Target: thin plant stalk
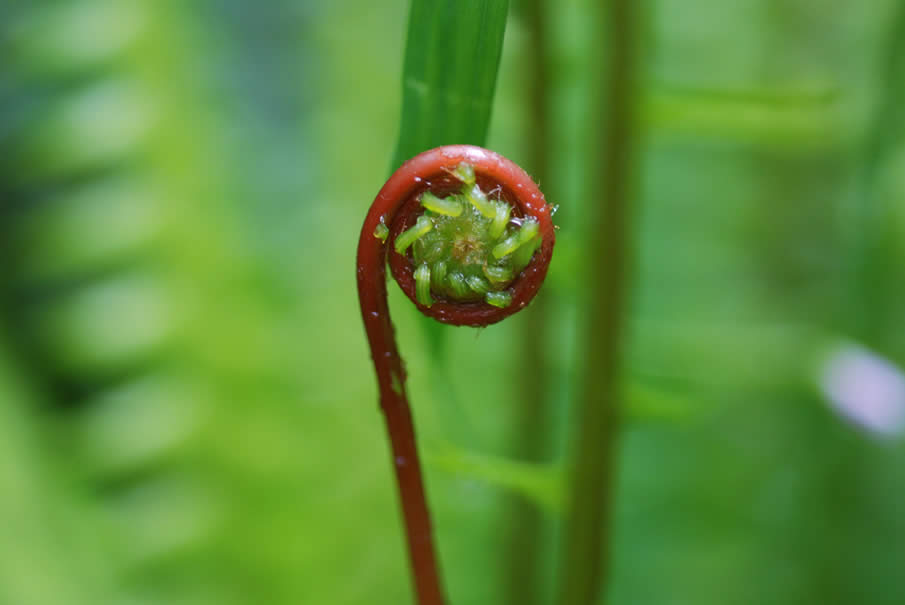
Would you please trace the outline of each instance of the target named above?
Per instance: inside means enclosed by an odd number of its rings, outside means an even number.
[[[593,213],[590,258],[595,259],[585,282],[590,284],[589,299],[593,307],[588,319],[584,370],[576,416],[577,432],[571,472],[569,507],[565,531],[558,600],[559,605],[589,605],[595,603],[605,590],[609,560],[610,522],[620,404],[620,377],[630,244],[630,212],[636,139],[636,64],[638,23],[641,5],[633,0],[607,0],[597,27],[602,41],[602,58],[590,64],[606,66],[605,88],[606,100],[601,137],[602,165],[590,174],[600,174],[599,199],[588,210]]]
[[[538,297],[526,313],[532,330],[523,332],[523,366],[536,369],[520,377],[520,396],[513,420],[511,450],[514,457],[525,462],[536,463],[545,462],[548,452],[551,412],[549,408],[546,363],[549,348],[548,319],[548,304],[544,297]],[[505,596],[509,605],[536,605],[542,602],[543,574],[541,568],[544,534],[544,515],[537,503],[520,495],[513,495],[506,522]],[[527,134],[529,168],[538,182],[549,187],[549,84],[547,4],[545,0],[523,0],[522,7],[528,35],[526,47],[530,69],[527,76],[531,92],[529,96],[530,124]]]

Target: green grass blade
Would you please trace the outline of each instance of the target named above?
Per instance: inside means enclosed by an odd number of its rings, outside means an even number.
[[[393,169],[421,151],[446,144],[466,144],[484,145],[488,128],[507,16],[508,0],[482,0],[452,1],[412,0],[403,75],[403,98],[399,140],[393,163]]]

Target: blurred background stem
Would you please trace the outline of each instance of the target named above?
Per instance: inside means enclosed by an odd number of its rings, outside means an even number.
[[[524,330],[520,331],[522,355],[518,381],[520,391],[513,417],[510,451],[513,458],[530,463],[548,462],[552,416],[548,386],[549,314],[548,291],[543,291],[525,312],[527,316]],[[527,32],[526,40],[528,89],[528,125],[526,139],[529,148],[527,169],[548,197],[550,133],[549,23],[546,0],[524,0],[520,3]],[[505,528],[507,533],[506,586],[505,594],[510,605],[532,605],[543,602],[543,574],[541,569],[544,540],[545,517],[538,504],[520,494],[513,494]]]
[[[590,170],[589,175],[600,175],[601,180],[588,183],[593,203],[588,206],[589,220],[592,229],[587,256],[589,270],[585,277],[588,293],[588,303],[583,377],[575,417],[574,447],[558,600],[561,605],[582,605],[594,603],[605,589],[609,554],[610,520],[619,416],[624,319],[630,258],[630,210],[637,136],[636,121],[637,30],[640,7],[633,0],[609,0],[599,13],[598,32],[602,41],[600,61],[591,61],[592,66],[604,65],[604,119],[598,126],[601,163],[599,170]]]
[[[896,276],[895,251],[898,245],[895,220],[897,200],[888,191],[889,164],[896,161],[895,152],[901,149],[901,142],[905,129],[905,84],[905,2],[900,2],[892,11],[878,63],[876,101],[871,123],[864,141],[861,176],[862,201],[856,222],[857,248],[853,257],[856,266],[853,278],[858,287],[850,290],[849,316],[854,335],[885,352],[905,359],[902,340],[892,336],[887,326],[897,324],[902,314],[901,273]]]

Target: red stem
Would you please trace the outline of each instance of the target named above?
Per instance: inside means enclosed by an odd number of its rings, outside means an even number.
[[[444,601],[432,538],[430,518],[426,502],[411,414],[405,387],[405,373],[396,342],[387,300],[386,267],[387,260],[401,288],[422,312],[442,322],[457,325],[484,326],[497,322],[526,306],[537,292],[545,276],[551,258],[555,235],[548,205],[536,185],[522,169],[499,154],[475,146],[453,145],[426,151],[405,163],[391,176],[376,197],[362,227],[357,256],[357,280],[362,315],[378,380],[381,407],[385,417],[403,512],[410,560],[419,605],[441,605]],[[513,204],[515,213],[537,218],[543,242],[529,264],[511,285],[512,303],[504,309],[482,302],[465,303],[438,300],[429,309],[417,303],[411,263],[374,234],[381,222],[389,228],[389,242],[416,219],[421,210],[418,198],[426,190],[443,196],[461,185],[450,173],[462,162],[473,165],[478,182],[485,191],[499,190],[500,196]]]

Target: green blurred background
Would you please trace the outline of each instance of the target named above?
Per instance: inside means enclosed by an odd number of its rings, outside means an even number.
[[[353,263],[361,221],[388,173],[398,138],[408,3],[209,0],[5,0],[0,10],[0,599],[3,605],[324,603],[334,605],[410,603],[410,586],[390,461],[356,298]],[[661,0],[646,4],[638,108],[642,130],[633,214],[631,290],[623,363],[624,418],[619,439],[607,604],[905,604],[905,129],[905,5],[901,1],[779,0]],[[429,328],[394,285],[389,297],[407,366],[445,581],[454,605],[550,603],[557,575],[577,378],[592,335],[582,327],[596,306],[583,296],[600,260],[587,255],[596,230],[584,218],[594,199],[594,125],[602,115],[592,1],[512,1],[487,145],[538,173],[561,230],[547,283],[533,309],[486,329]],[[544,408],[540,434],[522,438],[528,389],[539,389]],[[549,124],[543,138],[536,132],[538,72]]]

